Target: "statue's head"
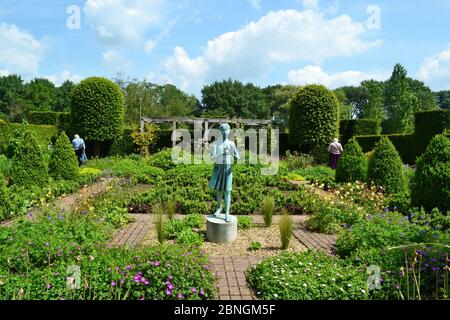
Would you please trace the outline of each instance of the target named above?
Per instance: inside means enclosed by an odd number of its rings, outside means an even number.
[[[231,129],[229,125],[230,124],[224,123],[222,123],[219,128],[219,129],[223,135],[228,136],[230,133]]]

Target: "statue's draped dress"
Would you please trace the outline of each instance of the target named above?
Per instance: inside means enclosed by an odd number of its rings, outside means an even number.
[[[226,192],[227,191],[232,191],[232,180],[233,176],[232,171],[233,158],[239,159],[239,155],[236,146],[234,142],[227,140],[224,142],[221,140],[216,143],[213,143],[211,151],[211,156],[216,162],[213,171],[211,179],[209,183],[209,187],[214,190]],[[229,149],[229,154],[225,154],[225,149]]]

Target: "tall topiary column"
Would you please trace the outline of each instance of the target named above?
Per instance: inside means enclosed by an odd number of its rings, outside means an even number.
[[[75,131],[83,138],[87,141],[93,142],[95,146],[95,154],[99,156],[101,143],[110,142],[117,138],[121,134],[124,115],[124,97],[122,92],[118,86],[108,79],[96,77],[92,77],[84,80],[77,85],[73,91],[71,102],[71,115]]]
[[[10,183],[25,186],[33,185],[44,186],[48,181],[48,175],[47,168],[45,164],[43,154],[39,147],[34,134],[28,130],[26,130],[21,137],[14,151],[10,176]]]
[[[411,195],[412,206],[423,207],[429,211],[436,207],[445,212],[450,210],[450,139],[443,135],[438,135],[434,137],[423,155],[419,157],[416,163],[416,171],[413,180]]]
[[[332,140],[338,136],[339,128],[339,122],[338,101],[333,92],[321,85],[308,85],[300,89],[294,97],[291,103],[289,123],[289,134],[291,145],[304,152],[309,152],[319,148],[326,148]]]
[[[78,173],[78,162],[77,157],[67,135],[62,131],[55,143],[54,147],[49,164],[49,174],[56,180],[76,180]]]
[[[375,146],[374,152],[369,161],[368,168],[368,180],[374,182],[377,186],[384,187],[387,192],[392,193],[399,193],[405,191],[407,187],[405,178],[403,172],[403,164],[399,154],[392,143],[387,137],[383,137]]]
[[[338,183],[342,182],[346,182],[365,181],[367,176],[368,163],[366,158],[359,144],[356,139],[351,139],[348,143],[344,148],[344,152],[340,158],[337,165],[336,171],[336,175],[335,179]]]

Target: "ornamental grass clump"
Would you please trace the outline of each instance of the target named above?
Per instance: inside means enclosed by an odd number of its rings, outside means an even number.
[[[269,228],[272,224],[273,216],[275,209],[275,201],[273,197],[266,197],[263,202],[261,209],[261,215],[262,213],[264,219],[265,227]]]
[[[173,199],[169,199],[166,203],[166,210],[168,217],[169,220],[172,220],[174,217],[176,210],[177,206],[177,202]]]
[[[163,243],[166,238],[165,225],[166,223],[164,219],[164,211],[163,207],[159,204],[158,204],[154,206],[153,211],[156,217],[155,228],[157,236],[158,241],[160,244],[164,244]]]
[[[281,241],[282,245],[282,249],[285,250],[288,248],[292,237],[292,235],[294,224],[292,217],[286,212],[285,212],[280,219],[279,225]]]

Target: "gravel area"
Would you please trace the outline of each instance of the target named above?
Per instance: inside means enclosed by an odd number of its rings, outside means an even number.
[[[266,228],[262,226],[254,226],[246,230],[238,230],[238,237],[234,242],[226,244],[218,244],[205,241],[201,248],[207,256],[253,256],[260,257],[273,256],[285,252],[298,252],[305,251],[307,248],[292,235],[290,246],[286,251],[281,250],[281,243],[278,225],[274,225],[270,228]],[[154,228],[152,228],[146,236],[141,244],[144,246],[152,246],[158,244]],[[261,249],[254,251],[249,251],[248,248],[253,241],[258,241],[262,245]],[[201,231],[207,232],[204,227]],[[173,243],[173,240],[169,240],[168,243]]]

